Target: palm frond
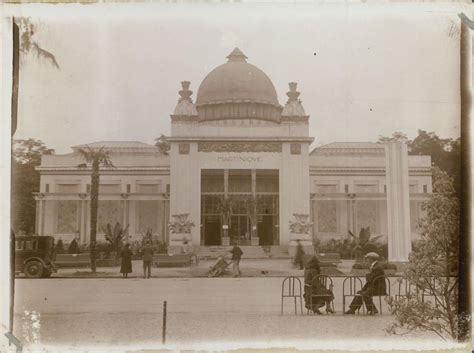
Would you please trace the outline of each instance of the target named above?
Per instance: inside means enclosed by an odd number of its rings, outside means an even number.
[[[41,48],[37,43],[33,42],[31,44],[32,49],[33,47],[36,52],[37,56],[37,58],[43,58],[49,61],[58,69],[60,69],[59,65],[54,55],[53,54],[46,50]]]

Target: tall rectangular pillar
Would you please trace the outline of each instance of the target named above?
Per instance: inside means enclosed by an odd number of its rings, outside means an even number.
[[[385,147],[387,198],[388,242],[388,260],[395,262],[406,262],[411,251],[410,207],[409,198],[408,163],[408,159],[407,146],[402,141],[386,143]]]

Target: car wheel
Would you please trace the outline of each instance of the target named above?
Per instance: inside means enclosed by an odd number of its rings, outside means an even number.
[[[26,277],[31,278],[38,278],[42,277],[43,273],[43,266],[40,262],[36,261],[29,261],[25,266],[24,272],[25,272]]]

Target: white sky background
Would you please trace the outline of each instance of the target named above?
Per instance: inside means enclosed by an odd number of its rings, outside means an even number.
[[[270,77],[277,91],[280,104],[285,105],[289,82],[296,81],[306,113],[310,115],[310,135],[315,137],[315,145],[339,141],[376,141],[379,135],[390,135],[395,131],[403,131],[412,139],[419,129],[434,131],[441,137],[456,137],[460,135],[459,52],[459,20],[456,14],[462,10],[462,5],[411,4],[378,6],[350,5],[182,5],[137,5],[133,7],[119,6],[102,17],[94,5],[74,7],[75,17],[54,15],[54,7],[47,15],[31,16],[34,12],[24,11],[37,26],[36,41],[45,49],[55,54],[61,68],[57,70],[47,62],[31,55],[22,59],[18,127],[15,138],[39,138],[58,153],[70,153],[70,146],[102,140],[136,140],[151,143],[160,133],[169,134],[170,116],[176,104],[181,81],[190,80],[194,101],[200,83],[213,68],[224,63],[229,52],[237,45],[248,57],[248,61],[261,69]]]

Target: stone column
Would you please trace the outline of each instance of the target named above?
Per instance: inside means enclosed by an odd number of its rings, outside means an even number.
[[[386,174],[387,196],[388,243],[388,260],[395,262],[404,262],[408,261],[408,256],[411,251],[410,209],[409,196],[408,167],[408,159],[407,146],[403,143],[399,141],[385,144]]]

